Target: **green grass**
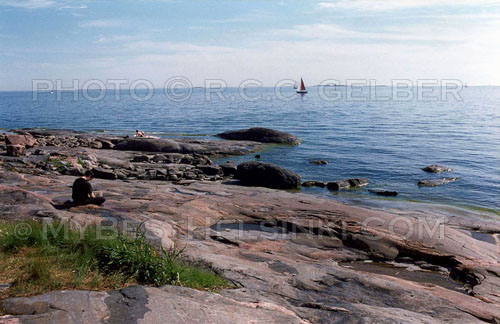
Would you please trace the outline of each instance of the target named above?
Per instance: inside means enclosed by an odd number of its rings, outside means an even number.
[[[83,167],[84,168],[88,167],[87,166],[87,164],[79,157],[77,161],[77,163]]]
[[[51,165],[56,169],[59,171],[60,171],[65,168],[71,167],[71,163],[68,162],[58,158],[49,158],[51,157],[47,158],[46,163]]]
[[[0,294],[0,298],[19,296],[28,296],[61,289],[75,289],[106,290],[119,288],[134,284],[157,286],[172,284],[203,290],[215,290],[231,287],[227,281],[205,267],[187,262],[182,259],[182,250],[156,248],[146,241],[144,230],[137,229],[133,237],[125,236],[110,228],[90,227],[82,231],[71,230],[67,225],[58,223],[46,224],[35,222],[25,223],[0,223],[0,283],[10,283],[11,287]]]

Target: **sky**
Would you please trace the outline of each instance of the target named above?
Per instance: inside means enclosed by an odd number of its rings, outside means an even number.
[[[255,79],[269,87],[284,79],[298,79],[302,76],[307,84],[318,84],[324,80],[374,79],[378,84],[389,84],[394,79],[457,79],[470,85],[500,85],[500,0],[235,0],[80,0],[0,0],[0,90],[31,90],[33,79],[62,80],[63,85],[70,86],[75,78],[81,85],[87,80],[127,79],[129,83],[138,79],[146,79],[161,88],[168,79],[177,76],[187,77],[194,86],[203,86],[208,79],[222,79],[230,86],[237,86],[246,79]]]

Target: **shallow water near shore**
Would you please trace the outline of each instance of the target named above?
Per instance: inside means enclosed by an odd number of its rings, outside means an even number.
[[[133,100],[128,91],[122,91],[117,102],[114,92],[108,91],[101,101],[89,101],[80,94],[75,102],[73,92],[63,92],[59,101],[56,93],[39,93],[35,102],[31,92],[0,92],[0,127],[4,129],[30,127],[59,128],[115,134],[129,134],[138,129],[163,137],[192,136],[211,139],[213,135],[224,131],[259,126],[287,131],[299,137],[304,142],[299,146],[272,146],[260,153],[260,161],[272,162],[301,174],[304,180],[328,181],[352,177],[368,177],[371,185],[363,189],[335,192],[317,188],[305,188],[301,191],[350,203],[385,209],[413,208],[417,210],[442,206],[443,212],[452,207],[452,213],[462,210],[466,216],[498,217],[500,205],[500,87],[470,87],[459,92],[463,100],[455,100],[451,95],[446,101],[419,100],[415,98],[410,101],[358,100],[348,99],[344,90],[342,99],[330,101],[320,97],[320,88],[312,87],[306,96],[295,96],[292,89],[281,89],[289,101],[278,100],[273,88],[247,89],[249,96],[261,95],[261,100],[245,101],[236,89],[225,89],[224,100],[213,94],[208,101],[205,89],[195,89],[188,99],[181,101],[168,100],[162,90],[157,90],[152,98],[144,102]],[[429,188],[416,186],[419,180],[444,178],[457,177],[458,181],[441,186]],[[451,167],[455,171],[437,175],[423,172],[420,168],[435,163]],[[389,199],[379,197],[367,191],[368,187],[399,191],[398,197]],[[230,159],[237,162],[256,159],[253,155],[221,159],[220,162]],[[391,95],[391,88],[381,87],[377,89],[377,96]],[[328,160],[328,165],[313,165],[308,162],[314,159]]]

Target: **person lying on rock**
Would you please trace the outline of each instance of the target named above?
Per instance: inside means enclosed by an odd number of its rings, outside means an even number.
[[[138,130],[136,130],[136,135],[134,136],[139,137],[144,137],[145,135],[146,134],[142,131]]]
[[[72,195],[73,201],[76,206],[87,205],[98,205],[98,206],[102,205],[106,200],[102,197],[95,197],[90,182],[94,176],[93,171],[86,171],[83,177],[78,178],[74,181],[72,191]]]

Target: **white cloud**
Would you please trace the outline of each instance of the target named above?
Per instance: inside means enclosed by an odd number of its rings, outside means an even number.
[[[306,77],[310,85],[332,77],[341,80],[356,78],[372,78],[384,83],[396,78],[417,79],[433,78],[442,79],[459,79],[470,84],[500,84],[498,73],[500,69],[500,43],[495,41],[500,38],[500,18],[492,16],[489,21],[479,20],[473,24],[464,24],[458,19],[452,23],[446,20],[427,25],[380,27],[376,32],[366,32],[344,28],[334,24],[317,24],[292,26],[288,29],[269,31],[240,47],[202,45],[184,42],[132,41],[120,44],[119,53],[127,52],[127,57],[116,63],[111,62],[102,68],[102,73],[110,78],[125,75],[129,78],[148,78],[160,88],[169,76],[179,75],[187,77],[196,85],[203,85],[204,78],[222,78],[230,85],[237,85],[246,78],[255,78],[271,86],[278,80],[285,78],[297,78],[297,74]]]
[[[137,37],[135,37],[130,35],[113,35],[109,36],[100,36],[97,40],[92,43],[97,44],[105,44],[119,42],[128,41],[132,40]]]
[[[73,9],[86,9],[88,8],[87,5],[63,5],[57,8],[58,10]]]
[[[414,8],[440,6],[470,6],[493,5],[499,5],[498,1],[494,0],[339,0],[335,1],[324,1],[317,4],[319,8],[325,9],[328,8],[353,9],[371,11],[383,11]]]
[[[87,5],[81,3],[85,1],[71,0],[0,0],[0,6],[12,7],[26,9],[33,9],[56,8],[57,10],[72,9],[86,9]]]
[[[110,19],[108,20],[97,20],[85,21],[80,23],[79,26],[83,28],[102,28],[115,27],[119,27],[124,25],[124,22],[120,20]]]
[[[56,2],[51,0],[0,0],[0,6],[7,6],[19,8],[30,9],[34,9],[45,8],[50,7],[56,4]]]
[[[344,28],[338,25],[330,24],[319,24],[297,25],[287,29],[276,30],[268,33],[276,36],[280,39],[287,38],[304,39],[343,40],[364,41],[368,40],[382,42],[397,42],[406,41],[412,43],[417,42],[432,43],[430,42],[453,43],[458,43],[469,42],[485,35],[490,35],[496,31],[500,30],[500,14],[496,15],[491,15],[474,23],[465,24],[464,21],[455,17],[431,23],[415,25],[387,26],[379,26],[376,30],[368,32]]]

